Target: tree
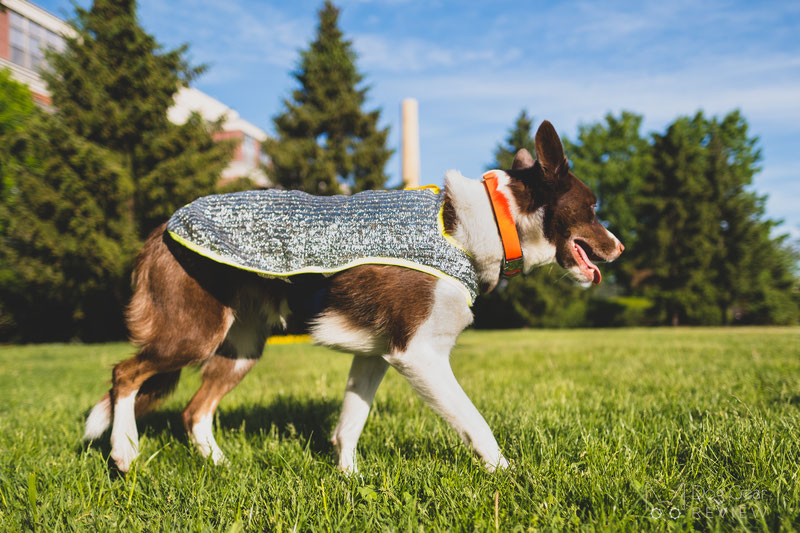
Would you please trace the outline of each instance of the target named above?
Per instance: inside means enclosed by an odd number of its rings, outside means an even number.
[[[765,198],[747,189],[759,168],[760,153],[756,137],[749,136],[747,122],[737,110],[721,118],[707,118],[700,112],[693,117],[679,117],[668,128],[665,134],[653,134],[653,167],[641,191],[642,199],[638,207],[636,245],[633,258],[646,274],[633,289],[651,298],[663,319],[672,324],[715,324],[732,322],[787,323],[796,322],[799,316],[795,254],[784,243],[785,237],[771,238],[770,233],[778,223],[764,218]]]
[[[23,85],[12,79],[9,69],[0,69],[0,142],[7,135],[23,128],[26,121],[35,111],[35,106],[30,91]],[[4,172],[0,165],[0,201],[4,201],[7,195],[15,187],[11,176]],[[0,231],[2,228],[2,221],[0,221]]]
[[[643,282],[644,294],[654,300],[657,309],[673,326],[682,323],[719,323],[721,319],[715,304],[712,264],[719,241],[719,220],[707,178],[708,159],[704,145],[707,134],[707,123],[702,113],[697,113],[693,118],[680,117],[669,126],[665,134],[653,134],[653,168],[642,191],[644,196],[638,215],[640,223],[635,256],[650,274]]]
[[[284,100],[285,111],[273,118],[277,137],[266,140],[264,150],[271,160],[270,177],[277,184],[286,188],[299,189],[318,194],[335,194],[344,189],[354,192],[382,187],[387,179],[384,168],[393,151],[385,147],[389,128],[379,129],[380,109],[365,113],[361,109],[366,100],[369,87],[359,86],[364,79],[355,66],[356,56],[350,41],[344,39],[338,24],[339,10],[327,0],[320,11],[316,37],[307,50],[302,50],[299,67],[293,74],[300,87],[292,92],[292,100]]]
[[[135,0],[95,0],[89,11],[76,6],[77,18],[73,23],[77,36],[67,39],[64,54],[48,53],[48,59],[53,71],[44,74],[58,115],[75,134],[118,155],[134,184],[129,208],[135,219],[139,235],[143,237],[177,208],[199,196],[211,193],[222,170],[231,157],[231,143],[213,143],[212,138],[214,126],[207,125],[197,115],[183,125],[174,125],[168,120],[167,113],[176,92],[202,72],[204,67],[190,67],[184,59],[186,46],[170,51],[163,51],[156,41],[138,25]]]
[[[554,327],[577,326],[584,324],[588,301],[587,292],[576,286],[564,277],[563,270],[556,265],[549,265],[501,282],[495,290],[477,300],[474,307],[475,325],[479,328]],[[497,146],[494,153],[495,160],[490,169],[511,169],[514,156],[518,150],[525,148],[533,155],[535,151],[535,144],[532,132],[533,120],[524,109],[518,116],[505,141]]]
[[[15,81],[11,77],[11,72],[7,69],[0,69],[0,137],[10,132],[19,130],[23,125],[25,121],[34,111],[35,105],[28,89],[23,85]]]
[[[58,118],[37,110],[20,129],[5,135],[0,143],[0,172],[4,181],[13,181],[14,187],[6,193],[0,206],[0,301],[4,302],[0,321],[0,339],[21,341],[64,340],[77,337],[86,340],[119,339],[124,333],[121,316],[127,291],[128,268],[136,247],[134,225],[127,207],[133,187],[125,168],[113,153],[77,136]]]
[[[733,111],[720,120],[715,117],[708,122],[707,148],[709,161],[707,175],[713,196],[712,200],[718,208],[720,239],[714,262],[715,284],[720,315],[723,322],[790,323],[797,321],[798,315],[796,277],[796,255],[784,243],[787,236],[780,236],[774,239],[769,236],[778,223],[764,218],[766,197],[747,190],[759,168],[761,153],[757,146],[758,138],[748,135],[748,124],[739,111]]]

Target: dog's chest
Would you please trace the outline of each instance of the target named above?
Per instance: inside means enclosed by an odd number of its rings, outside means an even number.
[[[443,195],[430,190],[368,191],[349,196],[316,197],[299,191],[266,190],[203,197],[178,210],[169,221],[167,229],[175,240],[200,254],[223,263],[271,277],[285,277],[305,273],[330,274],[362,264],[389,264],[411,268],[457,282],[463,288],[468,301],[473,301],[478,292],[477,275],[472,260],[466,252],[453,244],[444,231],[441,219]]]

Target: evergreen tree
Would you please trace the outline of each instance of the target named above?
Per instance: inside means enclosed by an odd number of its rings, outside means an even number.
[[[21,341],[64,340],[78,337],[85,340],[117,339],[123,336],[122,311],[127,293],[128,268],[136,247],[136,235],[127,205],[132,193],[132,180],[114,154],[77,136],[60,119],[37,110],[26,122],[23,128],[5,135],[0,143],[0,172],[3,180],[15,183],[0,202],[0,301],[4,302],[0,321],[0,339]]]
[[[720,238],[713,265],[720,316],[724,323],[738,322],[785,323],[796,322],[798,317],[795,271],[792,251],[783,244],[785,236],[772,239],[769,234],[778,223],[764,218],[766,197],[747,190],[759,169],[760,151],[757,147],[758,138],[749,136],[747,122],[737,110],[719,120],[715,117],[708,122],[709,133],[706,146],[709,159],[707,177],[713,195],[712,199],[718,210]]]
[[[556,327],[578,326],[584,324],[587,308],[588,293],[575,285],[564,277],[564,271],[556,265],[549,265],[535,269],[529,273],[501,281],[496,289],[477,300],[474,307],[475,326],[479,328]],[[524,109],[517,118],[504,143],[499,144],[495,150],[495,160],[489,169],[510,169],[517,151],[524,148],[535,155],[535,144],[532,132],[533,120]]]
[[[707,178],[708,160],[705,144],[708,133],[707,121],[701,112],[692,117],[680,117],[669,126],[665,134],[654,134],[653,153],[654,164],[643,190],[644,197],[639,215],[640,230],[634,255],[646,269],[649,275],[644,281],[645,295],[653,298],[657,309],[668,322],[674,325],[685,323],[713,324],[721,321],[716,302],[716,291],[712,266],[720,240],[720,222],[710,185]]]
[[[356,56],[350,41],[344,39],[338,24],[339,10],[327,0],[320,11],[316,39],[301,54],[299,68],[292,74],[301,87],[292,92],[292,100],[284,100],[285,111],[273,119],[277,136],[264,142],[264,151],[271,159],[270,177],[277,185],[290,189],[299,189],[318,194],[335,194],[343,190],[358,191],[383,187],[387,177],[383,168],[393,152],[385,147],[389,128],[378,129],[380,111],[362,112],[369,88],[360,85],[363,80],[355,65]]]
[[[720,119],[707,118],[700,112],[691,118],[681,117],[671,124],[664,135],[654,135],[652,148],[654,165],[641,191],[642,199],[638,205],[636,245],[629,258],[638,265],[641,282],[634,290],[651,298],[661,318],[669,323],[711,324],[736,322],[777,323],[796,323],[799,316],[795,253],[784,244],[785,237],[772,238],[770,234],[777,223],[764,218],[764,198],[747,189],[759,168],[760,152],[757,148],[757,138],[748,136],[747,123],[737,110]]]
[[[504,143],[500,143],[495,149],[494,154],[494,163],[486,170],[497,169],[511,169],[515,155],[521,149],[527,149],[529,153],[535,157],[535,140],[532,132],[533,122],[533,118],[528,116],[527,110],[523,109],[516,119],[514,125],[509,131]]]
[[[219,174],[229,160],[232,146],[228,143],[214,144],[211,139],[213,130],[196,117],[180,127],[169,122],[167,112],[178,89],[196,77],[204,69],[189,66],[184,59],[185,46],[171,51],[163,51],[156,41],[138,25],[135,0],[95,0],[89,11],[76,6],[77,17],[73,24],[78,35],[67,39],[64,54],[47,54],[53,71],[45,74],[58,115],[76,134],[117,154],[133,181],[134,189],[129,208],[135,218],[140,236],[144,236],[175,209],[199,196],[213,192]]]

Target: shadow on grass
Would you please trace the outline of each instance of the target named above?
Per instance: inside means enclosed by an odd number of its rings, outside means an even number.
[[[335,400],[300,398],[292,396],[278,396],[268,406],[256,405],[226,409],[222,406],[217,412],[219,429],[215,428],[216,437],[220,441],[225,438],[224,433],[233,430],[240,430],[249,435],[267,434],[274,431],[280,439],[296,439],[309,447],[310,451],[316,455],[328,455],[333,447],[329,440],[339,408],[339,402]],[[146,432],[151,435],[167,432],[178,441],[188,443],[188,438],[182,419],[180,410],[171,409],[153,411],[136,420],[140,435]],[[88,446],[98,451],[106,457],[110,455],[109,430],[104,435],[90,443],[82,443],[78,449],[79,454]],[[113,467],[113,460],[108,464]]]

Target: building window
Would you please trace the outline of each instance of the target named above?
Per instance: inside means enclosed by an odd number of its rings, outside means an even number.
[[[16,64],[34,70],[40,70],[45,67],[44,48],[50,48],[60,52],[64,50],[64,41],[60,36],[23,16],[13,11],[9,10],[11,61]]]
[[[242,152],[243,160],[252,166],[254,164],[256,156],[256,142],[254,138],[249,135],[244,134],[242,144]]]

